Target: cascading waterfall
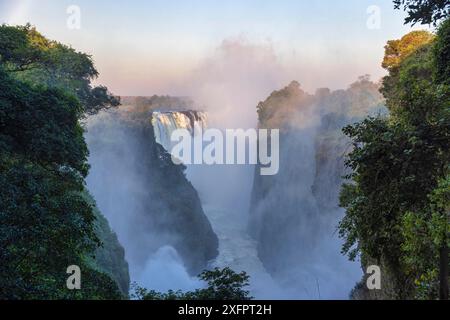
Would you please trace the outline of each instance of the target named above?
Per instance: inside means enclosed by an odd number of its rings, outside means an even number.
[[[207,129],[207,117],[213,127],[223,131],[233,127],[233,120],[217,116],[217,111],[209,109],[209,114],[182,107],[177,99],[170,105],[163,103],[122,109],[119,126],[109,119],[101,122],[105,128],[89,127],[87,138],[91,152],[90,161],[92,168],[87,183],[100,208],[118,232],[119,240],[124,243],[132,277],[149,288],[163,291],[169,289],[192,289],[200,285],[193,276],[199,267],[229,267],[238,272],[245,271],[251,276],[250,293],[258,299],[295,298],[346,298],[349,291],[360,275],[359,265],[348,261],[339,253],[341,244],[335,232],[337,223],[342,215],[342,209],[337,208],[337,196],[344,168],[342,157],[346,149],[346,141],[341,132],[342,125],[358,120],[357,115],[379,109],[382,102],[376,85],[363,79],[346,91],[326,92],[313,96],[303,92],[295,82],[280,91],[275,91],[260,107],[259,128],[281,128],[280,143],[280,171],[276,176],[262,177],[253,165],[188,165],[175,168],[170,159],[160,152],[161,147],[170,152],[174,144],[170,138],[176,129],[186,129],[194,136],[198,128]],[[205,231],[210,233],[206,240],[201,238]],[[197,253],[198,249],[205,249],[206,255]],[[145,226],[141,220],[146,220],[151,226]],[[185,247],[186,240],[190,241],[189,247]],[[184,198],[186,191],[191,195]]]
[[[161,147],[152,136],[154,132],[150,123],[151,112],[130,105],[102,112],[88,119],[85,137],[90,151],[89,161],[91,168],[87,181],[87,187],[95,198],[98,207],[108,220],[125,249],[125,255],[129,265],[131,281],[145,287],[160,291],[166,291],[170,289],[193,290],[202,285],[194,276],[207,267],[210,260],[217,256],[218,240],[203,210],[198,194],[186,178],[182,168],[173,164],[171,160],[160,153]],[[171,119],[167,128],[160,123],[159,127],[163,136],[170,137],[170,132],[180,124],[187,128],[207,123],[205,116],[191,111],[174,115],[166,114],[164,120]]]
[[[166,150],[170,150],[172,145],[171,138],[171,133],[177,129],[187,129],[192,134],[194,134],[194,128],[196,125],[203,129],[205,129],[207,125],[207,117],[206,113],[199,111],[194,111],[189,111],[158,112],[152,112],[152,123],[154,130],[156,142],[162,145]]]
[[[258,255],[257,242],[249,236],[247,229],[248,209],[251,181],[254,170],[252,166],[229,166],[187,165],[186,175],[200,195],[203,209],[210,222],[213,229],[219,240],[219,253],[216,259],[210,262],[210,267],[229,267],[238,272],[244,271],[251,276],[250,291],[254,297],[263,299],[284,298],[286,295],[267,272]],[[200,111],[177,111],[169,112],[152,112],[152,122],[156,141],[169,152],[173,144],[170,140],[171,133],[177,129],[187,129],[194,136],[194,128],[207,129],[207,114]],[[243,177],[249,177],[248,181]],[[226,179],[227,183],[223,183]]]

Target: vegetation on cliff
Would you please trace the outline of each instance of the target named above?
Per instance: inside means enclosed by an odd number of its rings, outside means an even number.
[[[134,298],[141,300],[248,300],[252,299],[245,287],[249,286],[249,277],[245,272],[237,273],[229,268],[224,268],[222,269],[216,268],[212,270],[206,270],[198,275],[199,280],[205,281],[208,287],[186,292],[169,290],[168,292],[164,293],[146,289],[138,286],[134,286]]]
[[[383,66],[390,72],[383,80],[381,91],[386,98],[389,111],[389,118],[368,118],[358,124],[347,126],[343,132],[352,139],[354,150],[348,155],[347,164],[352,171],[349,177],[354,182],[344,185],[341,194],[341,204],[346,210],[346,215],[340,224],[340,234],[346,240],[343,249],[353,259],[360,253],[364,265],[371,261],[383,266],[384,273],[393,281],[392,290],[382,298],[448,298],[448,250],[450,225],[448,183],[450,152],[450,129],[449,50],[450,19],[440,25],[436,38],[425,32],[413,32],[398,40],[388,42]]]
[[[58,299],[73,298],[106,299],[121,298],[117,284],[106,274],[91,266],[89,261],[101,243],[95,229],[96,216],[92,204],[84,197],[85,187],[84,179],[88,172],[88,150],[83,137],[83,130],[79,120],[86,114],[107,106],[116,105],[119,101],[109,94],[105,87],[91,87],[90,82],[97,74],[90,57],[61,44],[48,40],[30,26],[14,27],[2,25],[0,29],[0,248],[0,299]],[[68,290],[66,286],[67,268],[71,265],[78,265],[82,272],[82,290]]]
[[[344,172],[344,156],[349,148],[349,139],[342,134],[341,128],[366,116],[386,113],[383,98],[379,91],[379,84],[372,82],[368,76],[362,76],[345,90],[332,91],[326,88],[318,89],[315,94],[309,94],[302,90],[299,83],[294,81],[284,88],[273,92],[268,98],[257,106],[260,128],[280,128],[280,172],[274,176],[261,176],[256,168],[253,184],[249,230],[258,242],[258,250],[259,256],[269,271],[275,274],[308,259],[319,252],[314,252],[315,245],[327,236],[313,230],[330,230],[328,235],[333,233],[333,227],[326,229],[325,225],[339,219],[338,204],[338,195]],[[301,244],[301,249],[297,246],[292,246],[292,242]],[[279,267],[279,261],[283,261],[284,265]]]

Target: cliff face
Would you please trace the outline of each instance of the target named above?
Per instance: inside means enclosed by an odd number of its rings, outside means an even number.
[[[95,251],[95,261],[100,271],[107,273],[117,283],[122,294],[126,297],[128,296],[130,287],[130,280],[128,264],[125,258],[125,252],[123,247],[119,242],[116,234],[112,231],[106,218],[97,210],[96,215],[97,215],[96,228],[98,238],[101,242],[101,246]]]
[[[293,82],[287,87],[281,90],[273,92],[266,100],[258,105],[259,123],[259,128],[280,128],[280,169],[277,175],[271,176],[260,176],[260,167],[256,165],[252,195],[249,230],[252,235],[258,242],[258,253],[267,270],[274,275],[283,273],[284,266],[296,265],[299,255],[306,259],[305,252],[310,252],[313,245],[311,234],[309,230],[318,214],[314,199],[311,192],[311,188],[314,182],[314,140],[317,118],[314,114],[314,97],[302,91],[297,83]]]
[[[169,155],[160,144],[156,143],[151,119],[152,107],[144,107],[137,110],[133,105],[100,115],[88,124],[87,140],[91,151],[90,162],[92,166],[90,175],[87,180],[89,188],[96,200],[100,210],[107,218],[118,235],[119,239],[124,245],[132,273],[138,274],[145,266],[147,260],[162,246],[171,246],[175,248],[182,259],[188,271],[193,275],[205,268],[208,261],[214,258],[217,254],[218,241],[203,210],[197,193],[185,176],[183,166],[173,164]]]
[[[378,86],[363,77],[348,89],[331,92],[327,89],[319,89],[314,96],[303,92],[298,83],[294,82],[283,89],[272,93],[266,100],[258,105],[259,128],[280,128],[280,170],[276,176],[260,176],[258,165],[256,169],[251,202],[249,230],[258,243],[259,255],[265,266],[274,276],[283,275],[289,269],[310,270],[311,276],[318,270],[312,270],[318,258],[324,264],[328,263],[325,251],[331,246],[336,246],[332,251],[340,252],[336,239],[332,238],[342,213],[338,208],[338,195],[345,169],[344,162],[346,153],[352,147],[341,131],[343,126],[356,121],[369,114],[384,112],[382,97],[378,92]],[[335,259],[330,256],[330,263]]]
[[[94,230],[100,244],[96,249],[93,256],[86,256],[85,258],[89,263],[91,267],[110,276],[116,283],[121,293],[124,297],[128,297],[129,293],[130,285],[129,267],[125,257],[125,252],[123,247],[120,243],[115,232],[112,231],[108,222],[106,219],[98,209],[94,200],[90,193],[86,189],[83,194],[83,195],[93,208],[95,216]]]
[[[378,85],[372,82],[366,77],[361,77],[358,81],[354,83],[346,90],[341,90],[330,92],[326,89],[319,90],[316,94],[316,104],[320,114],[320,121],[315,138],[315,155],[316,169],[315,180],[312,188],[315,196],[323,210],[327,210],[337,208],[340,188],[343,181],[342,176],[348,173],[345,167],[345,154],[350,151],[351,147],[348,139],[343,135],[342,130],[346,125],[357,122],[370,115],[386,114],[387,110],[384,105],[384,101],[382,96],[378,90]]]

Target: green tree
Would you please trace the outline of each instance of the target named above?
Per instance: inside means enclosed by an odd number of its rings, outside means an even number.
[[[437,25],[440,20],[447,18],[450,14],[450,4],[448,0],[394,0],[394,7],[397,9],[403,8],[408,14],[405,19],[405,23],[412,23],[413,25],[417,23],[426,24],[432,24]]]
[[[77,120],[81,109],[77,100],[58,89],[32,88],[26,84],[13,79],[0,69],[0,144],[2,151],[0,158],[0,258],[2,262],[0,268],[0,297],[29,299],[34,298],[53,298],[69,296],[65,291],[66,267],[75,263],[87,272],[93,272],[85,264],[85,256],[92,252],[98,243],[93,227],[94,216],[91,207],[84,199],[81,194],[84,188],[84,177],[87,173],[87,149],[83,139],[83,132]],[[103,288],[96,288],[99,295]],[[112,292],[103,292],[109,297]]]
[[[394,298],[410,298],[419,295],[426,279],[428,288],[438,282],[439,252],[446,247],[446,242],[440,238],[440,242],[430,241],[437,238],[431,235],[431,230],[443,229],[434,225],[436,221],[447,221],[443,218],[438,220],[430,196],[439,188],[439,183],[447,174],[450,154],[449,123],[450,90],[447,84],[448,78],[440,76],[447,65],[445,52],[448,26],[446,21],[442,26],[435,41],[424,44],[419,41],[412,41],[418,48],[407,50],[409,54],[397,56],[395,62],[386,64],[390,74],[383,79],[382,92],[386,98],[390,114],[388,118],[369,118],[357,124],[345,127],[343,132],[353,140],[353,151],[348,155],[347,164],[352,171],[349,177],[352,181],[344,185],[341,192],[340,203],[346,210],[346,214],[339,226],[340,234],[345,240],[343,251],[354,258],[361,253],[362,262],[375,259],[393,276],[396,290]],[[414,230],[423,229],[422,241],[416,241]],[[428,298],[436,298],[436,290],[430,290]]]
[[[0,250],[0,298],[9,299],[122,298],[117,285],[109,276],[92,268],[89,262],[100,243],[95,232],[93,205],[84,198],[85,179],[89,167],[87,162],[88,150],[83,137],[83,129],[79,121],[81,117],[95,106],[85,106],[81,92],[88,87],[92,75],[96,72],[89,57],[57,43],[47,40],[31,27],[11,27],[3,25],[0,29]],[[66,288],[67,266],[77,264],[82,270],[82,290],[71,291]],[[68,63],[65,59],[74,60],[74,67],[65,68]]]
[[[439,297],[444,300],[448,295],[448,282],[447,284],[449,262],[447,249],[449,245],[450,239],[448,235],[450,231],[450,177],[448,174],[447,177],[440,180],[438,187],[429,196],[430,206],[421,211],[415,212],[410,211],[403,216],[402,233],[404,240],[402,244],[403,255],[402,259],[406,267],[405,270],[415,278],[416,293],[416,297],[420,299],[426,299],[432,297]],[[435,261],[440,261],[439,265]]]
[[[207,287],[193,291],[186,292],[169,290],[167,293],[163,293],[152,290],[148,290],[135,285],[134,288],[134,298],[142,300],[249,300],[253,298],[249,295],[249,291],[245,290],[244,288],[249,285],[249,277],[245,272],[237,273],[227,267],[222,269],[216,268],[212,270],[204,270],[198,277],[199,279],[207,283]]]
[[[412,31],[404,36],[398,40],[389,40],[385,47],[385,51],[384,58],[382,63],[382,67],[388,70],[392,73],[399,66],[400,62],[406,59],[410,55],[416,51],[421,47],[431,42],[435,38],[432,34],[426,31]]]
[[[447,86],[447,90],[450,83],[450,25],[450,19],[446,19],[440,26],[437,32],[437,36],[439,40],[436,43],[434,47],[434,52],[433,56],[434,60],[433,64],[434,64],[436,81],[444,86]]]
[[[78,98],[85,113],[93,114],[102,109],[119,105],[120,99],[114,96],[103,86],[92,86],[91,81],[98,77],[98,72],[93,64],[92,57],[84,53],[78,52],[72,48],[57,42],[49,40],[42,35],[33,27],[29,25],[16,27],[5,25],[0,25],[0,60],[6,71],[11,72],[14,77],[31,85],[43,85],[54,88],[60,88]]]

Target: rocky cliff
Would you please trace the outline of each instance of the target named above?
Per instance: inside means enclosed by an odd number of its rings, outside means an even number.
[[[369,114],[384,112],[382,96],[378,91],[378,85],[372,82],[366,77],[362,77],[346,90],[331,91],[327,89],[320,89],[313,95],[304,92],[297,82],[292,82],[289,86],[274,92],[263,102],[258,105],[259,128],[280,128],[280,170],[276,176],[260,176],[258,166],[256,167],[251,202],[249,230],[258,243],[258,253],[266,268],[272,275],[286,279],[285,274],[294,272],[305,275],[304,281],[315,277],[319,280],[321,274],[326,275],[335,273],[338,278],[341,271],[345,273],[344,258],[339,257],[340,248],[335,236],[336,226],[342,214],[338,207],[338,194],[345,170],[344,159],[351,146],[341,131],[343,126],[356,121]],[[331,270],[325,272],[316,269],[317,261]],[[327,265],[335,261],[335,266]]]
[[[173,164],[169,155],[161,145],[156,142],[154,130],[151,121],[151,115],[157,108],[150,103],[138,107],[134,105],[124,106],[115,111],[103,113],[88,123],[87,140],[91,151],[90,162],[92,166],[88,181],[88,185],[96,200],[101,211],[107,218],[118,235],[119,239],[124,245],[132,273],[137,274],[144,268],[147,260],[161,247],[168,246],[175,248],[189,272],[194,275],[206,267],[207,263],[217,255],[218,241],[202,208],[197,192],[186,178],[184,172],[184,166]],[[177,99],[171,99],[172,103]]]

